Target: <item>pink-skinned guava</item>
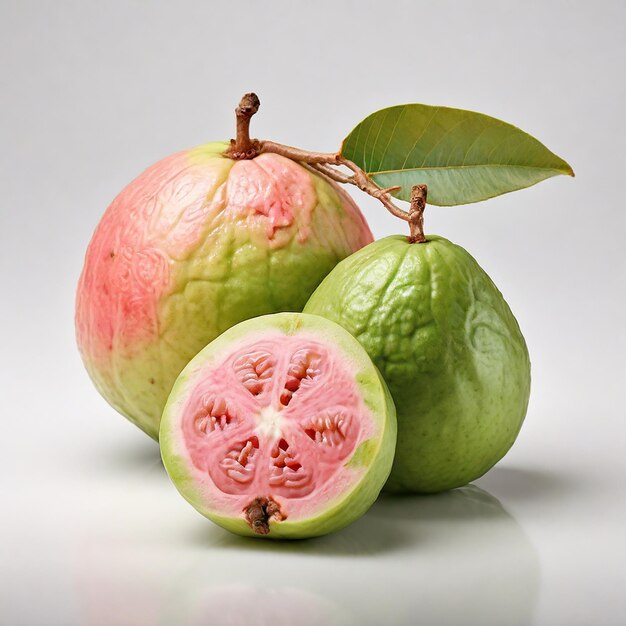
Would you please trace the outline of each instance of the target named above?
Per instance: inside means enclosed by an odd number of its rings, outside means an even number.
[[[211,143],[172,155],[154,164],[132,182],[115,198],[100,222],[89,245],[77,291],[76,314],[77,342],[87,369],[98,390],[112,406],[151,436],[157,438],[161,413],[176,376],[200,349],[228,328],[245,319],[274,312],[301,310],[314,289],[337,262],[373,240],[371,233],[358,207],[335,183],[277,154],[262,154],[253,159],[236,161],[224,156],[227,143]]]
[[[318,316],[295,313],[278,313],[244,321],[223,333],[193,358],[177,379],[163,413],[160,428],[161,453],[167,472],[182,495],[203,515],[235,534],[276,538],[303,538],[326,534],[343,527],[360,517],[375,501],[391,470],[396,440],[395,407],[382,377],[360,344],[339,325]]]

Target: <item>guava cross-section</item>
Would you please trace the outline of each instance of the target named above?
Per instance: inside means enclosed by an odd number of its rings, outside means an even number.
[[[196,356],[178,378],[166,407],[161,424],[160,438],[163,461],[176,487],[201,513],[227,529],[240,534],[293,538],[320,535],[342,527],[361,516],[376,498],[391,469],[396,437],[395,410],[386,385],[360,344],[339,326],[320,317],[293,313],[282,313],[245,321],[224,333]]]

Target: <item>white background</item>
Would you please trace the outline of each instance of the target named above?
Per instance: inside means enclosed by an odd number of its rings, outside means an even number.
[[[3,0],[0,6],[1,284],[0,622],[6,626],[315,624],[366,625],[614,625],[625,620],[625,413],[623,404],[625,331],[624,78],[626,12],[624,2],[250,2],[88,2]],[[97,394],[83,369],[73,338],[73,298],[84,250],[102,212],[119,190],[149,164],[176,150],[233,135],[233,110],[243,91],[258,92],[263,106],[254,120],[253,134],[311,149],[333,150],[356,123],[376,108],[413,101],[479,110],[522,127],[572,164],[577,178],[561,178],[477,205],[426,209],[427,232],[442,234],[470,250],[502,290],[527,337],[533,365],[533,389],[528,417],[515,446],[502,462],[472,487],[439,496],[380,500],[366,516],[340,533],[314,541],[285,544],[238,539],[207,522],[181,499],[161,467],[157,445],[115,413]],[[369,198],[355,195],[378,238],[405,228]]]

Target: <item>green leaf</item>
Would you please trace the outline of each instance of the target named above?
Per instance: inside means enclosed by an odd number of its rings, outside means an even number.
[[[575,175],[571,167],[537,140],[516,127],[486,115],[466,110],[417,104],[408,104],[387,108],[373,113],[355,127],[342,144],[341,154],[361,167],[381,187],[401,186],[402,190],[392,193],[396,197],[409,201],[412,185],[423,183],[428,184],[428,203],[446,206],[477,202],[505,193],[524,188],[556,175]]]

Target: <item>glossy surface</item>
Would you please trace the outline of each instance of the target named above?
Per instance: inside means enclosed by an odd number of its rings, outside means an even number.
[[[480,476],[504,456],[517,436],[526,412],[530,388],[530,366],[527,348],[517,322],[496,286],[467,250],[433,234],[422,244],[410,244],[405,236],[398,235],[376,241],[343,261],[324,279],[305,307],[306,312],[322,315],[340,324],[358,339],[380,370],[391,390],[397,409],[399,436],[394,466],[385,490],[400,492],[436,492],[464,485]]]
[[[163,414],[159,437],[163,462],[177,489],[198,511],[221,526],[241,535],[261,534],[270,538],[300,538],[318,536],[342,528],[360,517],[376,499],[391,470],[396,440],[395,410],[388,389],[363,348],[345,329],[323,318],[297,313],[282,313],[250,319],[229,329],[194,357],[177,379]],[[261,502],[269,512],[256,528],[249,511]]]
[[[286,158],[265,153],[250,161],[235,161],[222,157],[226,143],[211,143],[167,157],[147,169],[115,198],[97,227],[88,248],[77,293],[76,312],[77,339],[86,366],[96,386],[110,404],[153,437],[157,436],[160,416],[172,384],[186,363],[213,338],[239,321],[262,314],[302,308],[308,296],[337,261],[371,241],[371,232],[358,208],[344,191]]]

